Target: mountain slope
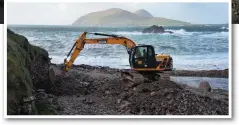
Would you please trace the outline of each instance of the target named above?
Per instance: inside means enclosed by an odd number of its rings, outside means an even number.
[[[134,13],[139,16],[146,17],[153,17],[149,12],[143,9],[141,9],[134,12]]]
[[[189,25],[190,23],[185,22],[181,21],[162,18],[153,17],[151,14],[144,10],[139,10],[134,13],[130,12],[126,10],[115,8],[111,8],[113,9],[103,10],[104,11],[93,12],[85,15],[76,20],[72,25],[85,26],[140,26],[159,25]]]

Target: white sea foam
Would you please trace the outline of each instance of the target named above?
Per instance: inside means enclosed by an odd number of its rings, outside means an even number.
[[[185,35],[191,35],[196,32],[187,32],[186,30],[182,29],[176,30],[170,29],[167,31],[172,31],[174,33],[172,34]]]
[[[224,27],[219,28],[222,29],[227,29],[228,31],[228,27],[222,26]]]
[[[229,34],[228,32],[217,32],[213,33],[203,34],[200,36],[204,37],[209,38],[227,38]]]
[[[174,34],[166,33],[162,34],[150,33],[144,33],[137,31],[127,32],[129,31],[123,31],[113,32],[113,34],[122,35],[172,35],[176,34],[183,35],[191,35],[195,32],[188,32],[183,29],[176,30],[170,29],[165,29],[165,31],[172,31],[173,33]]]

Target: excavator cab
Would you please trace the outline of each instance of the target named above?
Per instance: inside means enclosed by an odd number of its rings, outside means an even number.
[[[154,47],[150,45],[139,45],[141,46],[136,46],[131,49],[130,57],[130,61],[129,61],[132,68],[156,68],[156,61]]]

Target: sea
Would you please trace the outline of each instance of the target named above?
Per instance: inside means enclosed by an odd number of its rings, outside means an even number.
[[[165,30],[174,32],[171,34],[167,33],[163,34],[157,34],[151,33],[143,34],[142,31],[145,27],[80,27],[68,25],[67,26],[47,25],[8,25],[8,28],[19,34],[25,36],[31,44],[42,47],[48,51],[52,63],[61,64],[73,45],[75,41],[84,31],[119,35],[124,36],[132,40],[137,44],[144,44],[153,45],[157,54],[163,54],[161,53],[169,54],[173,59],[174,69],[187,70],[203,70],[226,69],[228,68],[229,60],[229,35],[228,24],[219,24],[217,25],[203,25],[181,26],[164,26]],[[85,48],[81,52],[73,64],[86,64],[96,66],[107,66],[107,67],[124,69],[130,68],[128,60],[129,56],[124,46],[120,45],[112,45],[99,44],[95,45],[85,45]],[[88,35],[88,38],[94,38],[99,36]]]

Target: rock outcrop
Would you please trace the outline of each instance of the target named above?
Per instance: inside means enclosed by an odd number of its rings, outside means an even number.
[[[53,113],[46,108],[43,110],[37,110],[45,105],[40,103],[36,97],[37,91],[39,89],[44,89],[47,91],[51,87],[49,83],[48,76],[49,63],[48,52],[42,48],[29,44],[28,39],[21,35],[16,34],[12,31],[8,29],[7,32],[7,114],[11,115],[24,114],[49,114]]]
[[[159,34],[164,33],[168,33],[172,34],[174,32],[170,31],[165,31],[163,27],[161,26],[154,25],[148,28],[143,29],[142,33],[161,33]]]

